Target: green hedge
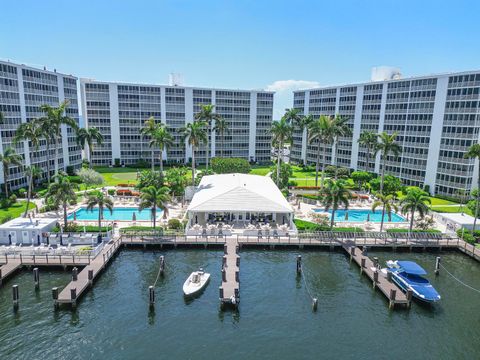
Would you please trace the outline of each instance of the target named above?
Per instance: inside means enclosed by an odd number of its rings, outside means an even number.
[[[470,230],[464,229],[466,230],[458,229],[457,232],[458,237],[471,244],[473,244],[477,243],[480,239],[480,230],[475,230],[475,231],[472,235],[472,231]]]
[[[427,230],[413,229],[412,232],[415,233],[435,233],[433,234],[441,233],[441,231],[440,230],[432,229]],[[408,233],[409,231],[409,229],[397,228],[393,228],[391,229],[387,229],[386,232],[389,233]]]
[[[330,231],[329,227],[322,226],[309,221],[298,219],[294,219],[294,222],[296,226],[299,231],[306,231],[310,232],[319,231]],[[332,231],[337,232],[363,232],[365,231],[361,228],[357,227],[334,227]]]
[[[70,223],[69,226],[66,232],[71,233],[80,233],[84,232],[84,226],[77,224],[76,226],[72,226]],[[88,225],[86,226],[85,227],[85,232],[95,233],[100,232],[100,230],[98,226]],[[101,228],[101,232],[111,231],[111,226],[104,226]],[[51,232],[55,233],[59,233],[60,232],[60,228],[58,227],[54,227]]]
[[[125,227],[120,229],[120,233],[136,232],[141,231],[153,231],[154,229],[153,227],[149,226],[132,226],[128,227]],[[155,230],[163,233],[163,228],[161,227],[156,227]]]
[[[251,169],[249,162],[245,159],[239,158],[213,158],[211,161],[212,170],[218,174],[237,173],[241,173],[248,174]]]

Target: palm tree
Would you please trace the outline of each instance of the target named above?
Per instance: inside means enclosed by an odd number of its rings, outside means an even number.
[[[25,169],[25,174],[28,179],[28,183],[27,200],[26,208],[23,217],[26,217],[28,212],[31,199],[32,195],[34,180],[40,178],[42,173],[42,169],[40,167],[32,165],[33,166],[27,166]]]
[[[391,221],[391,214],[392,210],[397,211],[398,211],[398,208],[395,202],[395,199],[393,195],[384,195],[380,193],[375,194],[377,199],[376,199],[372,205],[372,211],[376,211],[375,210],[378,206],[382,206],[382,211],[381,224],[380,231],[384,230],[383,229],[384,219],[385,213],[387,213],[389,221]]]
[[[407,194],[400,202],[401,207],[401,211],[405,214],[409,212],[411,213],[410,226],[410,233],[413,229],[414,217],[415,212],[418,212],[422,220],[427,212],[428,214],[429,208],[427,204],[431,203],[430,197],[423,190],[413,188],[407,192]]]
[[[303,138],[305,137],[307,143],[309,135],[308,132],[311,125],[315,120],[313,116],[314,115],[308,114],[308,115],[300,117],[300,119],[296,120],[296,124],[300,129],[302,132],[302,147],[303,145]],[[303,161],[303,162],[305,166],[307,165],[307,161],[306,157]]]
[[[15,149],[11,147],[7,147],[2,154],[0,152],[0,163],[2,163],[3,167],[4,182],[4,186],[5,198],[9,198],[8,189],[8,184],[9,170],[11,166],[21,166],[22,164],[23,157],[16,153]]]
[[[349,119],[347,117],[343,117],[337,114],[333,119],[332,122],[332,127],[333,141],[335,148],[335,153],[336,155],[337,148],[336,144],[337,144],[340,137],[344,137],[352,135],[352,133],[351,129],[348,124]],[[337,179],[337,170],[335,173],[335,179]]]
[[[150,148],[155,146],[159,148],[160,152],[159,156],[160,164],[160,173],[163,174],[163,151],[170,147],[174,144],[174,138],[169,132],[167,128],[164,124],[158,124],[155,130],[152,134],[152,137],[150,143]]]
[[[207,132],[205,128],[205,123],[200,121],[196,121],[192,123],[189,123],[184,127],[180,129],[182,136],[184,142],[192,147],[192,185],[195,186],[195,150],[202,144],[206,142],[208,137]]]
[[[215,125],[213,129],[214,131],[219,133],[220,135],[221,140],[220,153],[220,157],[223,157],[224,138],[224,134],[229,132],[229,126],[228,122],[224,119],[220,118],[215,121]]]
[[[55,175],[58,175],[59,170],[58,167],[58,148],[59,138],[61,138],[61,126],[64,125],[70,126],[76,133],[78,130],[78,125],[76,121],[72,118],[66,115],[66,110],[69,104],[69,100],[65,100],[57,107],[53,107],[49,105],[45,104],[40,107],[41,111],[45,114],[42,121],[46,122],[48,125],[49,131],[52,135],[54,140],[55,150]]]
[[[96,206],[98,206],[98,212],[99,210],[98,218],[98,222],[99,232],[101,232],[101,222],[103,219],[103,213],[105,208],[109,210],[111,214],[113,213],[114,205],[113,201],[110,196],[106,196],[101,192],[95,192],[92,194],[88,195],[86,202],[87,206],[87,211],[93,211]]]
[[[291,108],[293,109],[286,109],[285,112],[284,116],[283,116],[289,124],[295,124],[301,121],[302,117],[301,112],[299,109]]]
[[[152,139],[153,138],[153,134],[156,130],[157,128],[157,124],[154,117],[152,115],[151,117],[147,119],[144,123],[144,127],[139,132],[143,135],[148,136]],[[151,170],[154,171],[154,149],[155,148],[151,147]]]
[[[380,193],[383,193],[383,189],[385,172],[387,157],[391,154],[396,157],[398,157],[402,150],[401,146],[396,142],[397,131],[390,135],[384,132],[378,135],[378,150],[381,151],[382,157],[381,181],[380,186]]]
[[[51,155],[50,152],[50,147],[52,143],[54,140],[54,136],[51,130],[51,125],[48,118],[44,117],[37,119],[38,122],[40,127],[42,136],[45,140],[46,144],[46,158],[47,178],[48,184],[49,186],[51,181],[50,160]]]
[[[335,212],[343,205],[345,209],[348,209],[349,204],[349,200],[351,196],[350,192],[347,188],[346,183],[342,180],[337,180],[327,179],[325,188],[323,192],[324,196],[322,199],[322,202],[324,206],[326,211],[331,210],[332,211],[330,228],[332,229],[334,225]]]
[[[16,134],[13,141],[15,144],[22,140],[29,141],[32,146],[38,151],[42,137],[44,136],[43,133],[42,125],[40,120],[34,119],[34,120],[20,124],[16,130]]]
[[[321,161],[322,165],[321,188],[322,190],[324,186],[325,164],[327,147],[333,143],[334,137],[334,131],[333,120],[330,116],[322,115],[310,124],[309,129],[309,142],[317,141],[316,171],[315,178],[315,186],[318,186],[318,177],[320,160],[320,156],[322,153],[322,159]]]
[[[373,131],[363,131],[360,135],[358,141],[359,145],[364,146],[366,149],[366,171],[370,171],[370,156],[374,157],[375,155],[378,151],[378,134]]]
[[[212,128],[212,122],[222,118],[220,115],[214,112],[215,105],[208,104],[210,105],[202,105],[200,111],[195,115],[195,119],[205,124],[207,128],[206,152],[206,170],[208,173],[209,157],[209,140]]]
[[[272,135],[272,142],[278,146],[277,155],[277,177],[276,175],[277,187],[279,184],[280,176],[280,172],[281,158],[283,154],[283,148],[285,144],[291,141],[292,137],[293,126],[291,125],[286,116],[286,114],[278,121],[273,121],[270,132]]]
[[[478,143],[470,146],[470,147],[464,155],[464,158],[476,159],[480,159],[480,144]],[[477,176],[477,193],[475,209],[474,217],[474,221],[472,230],[472,234],[474,232],[476,227],[477,215],[479,211],[480,195],[480,177]],[[478,170],[480,176],[480,165]]]
[[[94,127],[88,128],[82,128],[78,130],[77,135],[77,142],[83,151],[88,145],[88,153],[89,167],[92,168],[92,158],[94,147],[93,142],[95,141],[97,145],[102,145],[104,138],[98,128]]]
[[[62,206],[63,210],[64,223],[64,227],[68,226],[67,225],[67,208],[69,203],[77,200],[77,196],[74,190],[78,190],[78,185],[74,183],[70,182],[69,178],[64,172],[59,172],[59,174],[54,176],[55,182],[51,184],[48,188],[45,200],[47,204],[51,199],[56,206]]]
[[[139,207],[140,211],[149,207],[151,210],[153,222],[153,227],[155,230],[156,224],[156,216],[157,208],[161,208],[163,211],[163,218],[166,219],[168,214],[168,209],[167,205],[171,198],[169,194],[169,188],[165,186],[158,188],[154,186],[150,186],[143,189],[140,196],[141,201]]]

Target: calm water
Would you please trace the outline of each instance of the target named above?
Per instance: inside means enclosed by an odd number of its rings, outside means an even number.
[[[150,209],[145,209],[141,211],[137,208],[120,208],[116,207],[111,213],[108,209],[104,209],[103,214],[103,219],[107,221],[120,220],[128,221],[132,221],[133,216],[135,213],[136,220],[143,221],[150,221],[152,217]],[[93,221],[98,220],[99,213],[99,209],[96,208],[89,212],[86,208],[81,208],[76,211],[76,220],[82,220]],[[162,210],[157,209],[157,219],[162,215]],[[68,220],[73,220],[74,218],[73,212],[68,216]]]
[[[295,251],[242,251],[241,279],[242,280],[240,312],[220,312],[218,301],[218,287],[220,280],[221,252],[208,250],[180,250],[160,252],[133,250],[123,250],[87,295],[82,299],[76,312],[67,310],[53,311],[50,287],[67,285],[70,273],[41,271],[41,291],[35,294],[31,272],[24,272],[11,279],[0,291],[0,359],[146,359],[150,358],[179,359],[457,359],[477,359],[480,353],[480,311],[476,308],[480,301],[480,295],[459,285],[444,273],[438,277],[428,276],[442,296],[442,302],[432,308],[414,303],[411,310],[389,311],[386,301],[359,272],[355,264],[350,265],[343,253],[303,252],[306,281],[312,292],[319,297],[318,313],[312,313],[306,287],[295,275]],[[442,263],[465,281],[480,289],[480,265],[461,254],[442,252]],[[204,295],[186,304],[181,293],[182,284],[189,273],[201,265],[213,274]],[[147,287],[154,282],[157,272],[158,259],[161,254],[166,255],[167,275],[157,284],[157,301],[155,313],[148,313]],[[433,272],[435,253],[398,253],[374,253],[383,260],[391,258],[415,260],[428,271]],[[11,286],[19,283],[21,299],[20,311],[14,316],[11,304]]]
[[[382,210],[377,210],[373,212],[371,210],[353,209],[348,210],[348,219],[346,220],[345,218],[347,211],[339,209],[335,213],[335,221],[339,221],[358,222],[363,222],[368,220],[372,222],[381,222],[382,216]],[[391,222],[404,222],[407,220],[400,215],[392,212],[391,215]],[[387,213],[384,216],[384,222],[389,222],[390,220]],[[325,209],[316,209],[313,211],[321,213],[326,211],[324,210]],[[327,213],[331,216],[332,211],[330,209]]]

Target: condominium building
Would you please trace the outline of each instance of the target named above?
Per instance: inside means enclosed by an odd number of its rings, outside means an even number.
[[[403,149],[399,157],[388,156],[386,163],[386,173],[399,177],[405,185],[423,186],[428,185],[431,193],[453,197],[458,196],[460,192],[469,191],[477,185],[478,161],[463,158],[468,148],[479,141],[480,117],[480,71],[476,71],[416,77],[402,79],[396,71],[387,71],[387,75],[380,78],[372,77],[372,82],[340,86],[324,87],[294,92],[293,106],[304,114],[323,115],[339,115],[348,118],[348,123],[352,131],[352,136],[339,138],[338,142],[328,153],[325,163],[359,170],[380,171],[381,157],[379,153],[367,169],[366,160],[366,149],[358,144],[360,133],[366,130],[377,132],[398,133],[397,140]],[[315,163],[317,146],[316,142],[308,143],[305,130],[295,129],[290,159],[297,162]]]
[[[8,180],[12,189],[25,187],[27,183],[24,173],[24,167],[34,165],[43,169],[43,178],[47,177],[47,162],[49,162],[52,175],[54,171],[55,145],[51,144],[48,153],[45,139],[42,140],[38,149],[31,146],[28,141],[23,141],[13,145],[17,127],[22,123],[45,115],[40,110],[40,106],[46,104],[57,107],[63,100],[69,100],[69,105],[65,114],[79,122],[77,87],[77,78],[70,75],[61,74],[55,71],[43,70],[9,62],[0,61],[0,111],[4,115],[4,120],[0,127],[0,150],[1,154],[8,147],[14,148],[23,158],[22,166],[12,166],[9,170]],[[75,135],[70,127],[63,125],[61,129],[62,133],[58,148],[58,163],[61,170],[70,165],[77,167],[81,165],[81,151],[76,142]],[[4,183],[3,168],[0,172],[0,183]]]
[[[273,114],[273,92],[196,88],[188,87],[104,82],[86,79],[81,79],[82,107],[86,127],[97,127],[105,138],[102,145],[95,145],[91,161],[96,165],[111,165],[117,163],[128,165],[135,165],[142,159],[150,162],[151,154],[148,138],[140,133],[146,119],[153,116],[157,122],[164,123],[174,137],[174,144],[163,153],[163,160],[169,163],[184,163],[190,161],[192,154],[192,148],[184,144],[179,130],[187,124],[194,121],[195,114],[199,112],[201,105],[210,104],[215,105],[215,112],[221,115],[228,122],[228,130],[223,134],[211,132],[209,156],[237,157],[260,163],[268,162],[270,158],[271,140],[269,133]],[[204,145],[195,151],[195,158],[200,164],[206,161],[206,149]],[[159,151],[155,150],[155,163],[159,163]]]

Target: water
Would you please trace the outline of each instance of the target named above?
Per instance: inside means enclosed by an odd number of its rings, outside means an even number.
[[[137,208],[135,208],[121,207],[123,208],[115,207],[111,213],[108,209],[103,209],[103,219],[107,221],[121,220],[128,221],[132,221],[133,215],[134,213],[137,221],[150,221],[152,216],[151,215],[151,209],[145,209],[141,211]],[[95,208],[90,211],[83,207],[76,211],[76,219],[79,220],[93,221],[98,220],[99,213],[99,209]],[[157,209],[157,219],[161,217],[162,213],[162,209]],[[73,220],[74,218],[73,212],[68,216],[68,220]]]
[[[374,222],[381,222],[382,216],[382,211],[380,210],[373,211],[369,210],[357,209],[351,209],[347,211],[345,210],[336,210],[335,215],[335,221],[344,222],[363,222],[367,221],[369,216],[369,221]],[[384,222],[404,222],[407,220],[395,212],[391,212],[391,221],[386,213],[384,216]],[[323,213],[326,211],[323,209],[314,209],[315,212]],[[345,215],[348,211],[348,220],[345,220]],[[330,209],[328,213],[330,217],[332,213]]]
[[[239,312],[219,312],[218,289],[220,282],[221,251],[203,250],[174,250],[158,252],[127,249],[120,253],[95,284],[94,288],[83,297],[76,312],[68,310],[53,311],[50,289],[54,286],[65,286],[71,277],[67,272],[41,270],[41,291],[35,294],[31,272],[21,273],[7,282],[0,290],[0,359],[191,359],[476,359],[480,351],[480,313],[477,308],[480,295],[460,285],[444,272],[435,278],[433,270],[436,253],[370,253],[383,261],[392,258],[415,260],[429,272],[429,278],[442,296],[441,302],[432,307],[414,303],[411,309],[390,311],[382,294],[372,289],[370,281],[360,275],[357,265],[351,264],[343,253],[320,251],[302,252],[306,279],[311,292],[319,298],[318,312],[312,313],[310,300],[302,280],[296,278],[295,263],[296,251],[275,251],[243,250],[241,261],[241,302]],[[480,265],[464,255],[442,252],[442,264],[466,282],[480,289]],[[212,275],[210,283],[201,297],[186,303],[181,293],[182,284],[188,275],[202,265]],[[154,313],[149,313],[147,291],[157,276],[159,255],[166,255],[166,276],[157,283],[157,301]],[[12,312],[11,286],[19,283],[21,300],[19,313]]]

